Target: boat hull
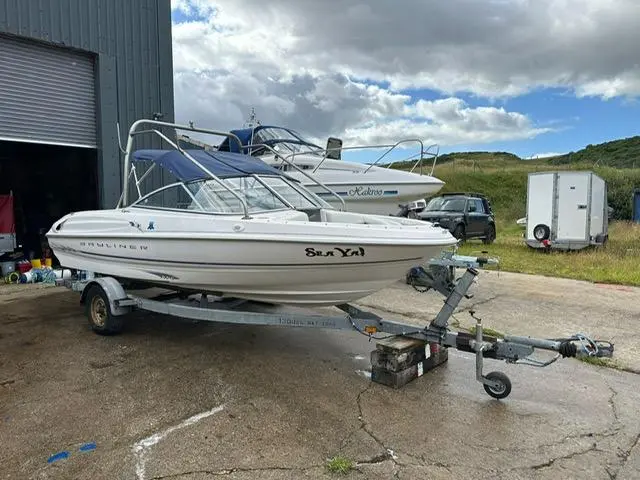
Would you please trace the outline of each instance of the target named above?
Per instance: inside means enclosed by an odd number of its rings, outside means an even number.
[[[399,204],[421,199],[435,194],[442,188],[442,184],[432,183],[423,183],[396,185],[372,184],[364,186],[360,184],[326,183],[325,185],[336,193],[344,200],[346,211],[368,214],[387,215],[396,214]],[[342,207],[342,202],[335,196],[316,184],[310,183],[304,183],[305,187],[312,191],[336,209]]]
[[[304,174],[292,168],[287,168],[287,174],[298,180],[306,187],[335,208],[342,208],[342,203],[333,193],[337,194],[344,202],[347,211],[358,213],[384,215],[396,214],[399,204],[417,200],[433,195],[442,189],[444,182],[436,177],[402,170],[372,166],[339,160],[326,159],[322,161],[316,157],[302,155],[295,156],[294,161],[299,168],[303,168]],[[281,166],[283,161],[266,155],[262,160],[274,166]],[[334,192],[332,193],[305,175],[311,176]]]
[[[125,279],[130,279],[179,290],[192,290],[279,304],[295,304],[315,306],[332,305],[353,301],[373,293],[402,278],[408,269],[437,255],[456,241],[446,232],[440,232],[424,222],[417,222],[415,227],[342,224],[332,228],[325,223],[299,222],[291,219],[253,223],[249,220],[229,219],[212,221],[201,217],[183,221],[182,227],[191,224],[192,232],[186,233],[174,227],[163,227],[176,220],[157,212],[131,212],[127,215],[114,210],[111,215],[96,211],[91,217],[70,216],[57,231],[56,224],[48,234],[49,244],[62,266]],[[129,222],[145,226],[153,221],[154,229],[150,231],[131,227]],[[194,227],[194,222],[217,224],[202,228]],[[322,227],[323,235],[313,234],[313,229]],[[346,237],[344,229],[353,230]]]

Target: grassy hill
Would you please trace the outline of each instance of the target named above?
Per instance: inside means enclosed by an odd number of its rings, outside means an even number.
[[[505,152],[492,152],[476,151],[474,152],[457,152],[440,155],[438,158],[438,164],[445,164],[450,162],[461,161],[480,162],[484,163],[489,162],[517,162],[523,160],[513,153]]]
[[[593,145],[589,145],[583,149],[558,156],[532,160],[519,157],[513,153],[480,151],[466,152],[453,152],[438,156],[438,164],[442,165],[451,164],[474,164],[476,168],[490,168],[515,166],[524,163],[529,164],[529,168],[533,166],[549,166],[560,167],[568,165],[579,165],[584,167],[605,166],[617,168],[640,168],[640,135]],[[393,164],[395,168],[411,168],[416,160]],[[425,161],[425,165],[431,162]]]
[[[635,136],[629,138],[621,139],[595,145],[589,145],[585,148],[576,152],[571,152],[565,155],[548,158],[548,164],[557,165],[576,163],[583,163],[622,168],[640,168],[640,136]]]
[[[526,202],[527,180],[528,173],[536,169],[518,168],[512,168],[501,170],[477,171],[447,168],[443,164],[440,168],[436,167],[434,174],[446,183],[441,192],[464,191],[478,191],[488,196],[501,223],[509,224],[526,214]],[[613,219],[628,220],[632,214],[631,197],[634,187],[640,187],[640,169],[618,169],[607,167],[590,168],[607,182],[609,204],[614,210]],[[553,170],[552,167],[545,170]]]
[[[526,160],[507,152],[456,152],[439,156],[433,174],[447,183],[442,192],[459,191],[480,191],[490,198],[499,217],[502,221],[510,223],[526,214],[525,205],[528,172],[563,170],[591,170],[606,180],[609,193],[608,198],[610,206],[614,208],[614,219],[630,220],[632,214],[631,197],[634,188],[640,188],[640,136],[594,145],[590,145],[584,149],[561,156],[530,160]],[[394,168],[412,168],[415,161],[394,164]],[[425,160],[424,167],[429,171],[433,161]]]
[[[486,246],[476,241],[466,242],[458,252],[467,255],[478,255],[481,251],[500,259],[500,268],[508,271],[564,277],[590,281],[640,286],[640,226],[622,221],[612,223],[610,229],[610,240],[606,248],[581,251],[576,253],[554,252],[547,254],[526,247],[523,241],[521,228],[515,224],[515,220],[526,215],[527,176],[531,172],[565,170],[591,170],[607,182],[609,205],[614,208],[614,220],[627,220],[631,218],[631,197],[634,188],[640,188],[640,136],[591,146],[577,152],[552,158],[525,160],[506,152],[458,152],[440,156],[434,170],[434,175],[446,182],[441,192],[464,191],[481,192],[488,196],[496,214],[498,236],[495,243]],[[411,168],[414,163],[408,162],[403,166],[396,163],[395,168]],[[428,174],[433,162],[426,161],[424,165]]]

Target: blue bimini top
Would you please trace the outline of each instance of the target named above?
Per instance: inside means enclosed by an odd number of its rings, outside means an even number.
[[[261,160],[244,154],[225,152],[215,152],[197,149],[184,150],[204,167],[219,178],[226,178],[248,176],[253,174],[285,177],[290,180],[294,180],[282,171],[267,164]],[[134,162],[150,161],[167,170],[182,182],[187,182],[211,178],[207,173],[177,150],[146,149],[135,151],[132,156]]]

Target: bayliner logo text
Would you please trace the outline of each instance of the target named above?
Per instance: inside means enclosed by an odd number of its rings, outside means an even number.
[[[315,257],[319,256],[324,257],[332,256],[341,257],[365,256],[365,252],[364,248],[360,247],[356,248],[346,248],[334,247],[333,249],[326,251],[317,250],[313,247],[309,247],[305,249],[307,257]]]

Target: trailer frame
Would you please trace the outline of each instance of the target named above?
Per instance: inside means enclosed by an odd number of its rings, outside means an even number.
[[[468,267],[463,275],[448,290],[438,289],[446,298],[442,307],[430,324],[422,327],[408,323],[385,319],[378,315],[349,304],[337,305],[343,315],[326,315],[301,311],[291,312],[269,312],[269,306],[242,299],[218,297],[209,294],[177,291],[150,298],[128,293],[120,280],[110,276],[96,276],[92,278],[80,278],[74,277],[59,281],[68,288],[81,294],[80,301],[86,308],[86,314],[93,331],[102,335],[118,334],[123,330],[125,316],[134,310],[139,310],[194,320],[247,325],[353,330],[375,339],[378,333],[418,340],[426,345],[433,344],[475,354],[476,377],[489,395],[497,399],[507,398],[511,391],[511,382],[506,375],[498,371],[483,375],[484,359],[504,360],[508,363],[518,363],[541,367],[549,365],[561,357],[592,356],[612,356],[614,345],[608,342],[594,341],[583,335],[562,339],[542,339],[520,336],[507,336],[500,338],[484,335],[481,320],[475,316],[475,312],[469,311],[477,323],[475,334],[450,330],[449,320],[463,298],[472,298],[467,293],[479,272],[474,268]],[[555,357],[545,361],[537,360],[531,357],[536,349],[556,352]]]

